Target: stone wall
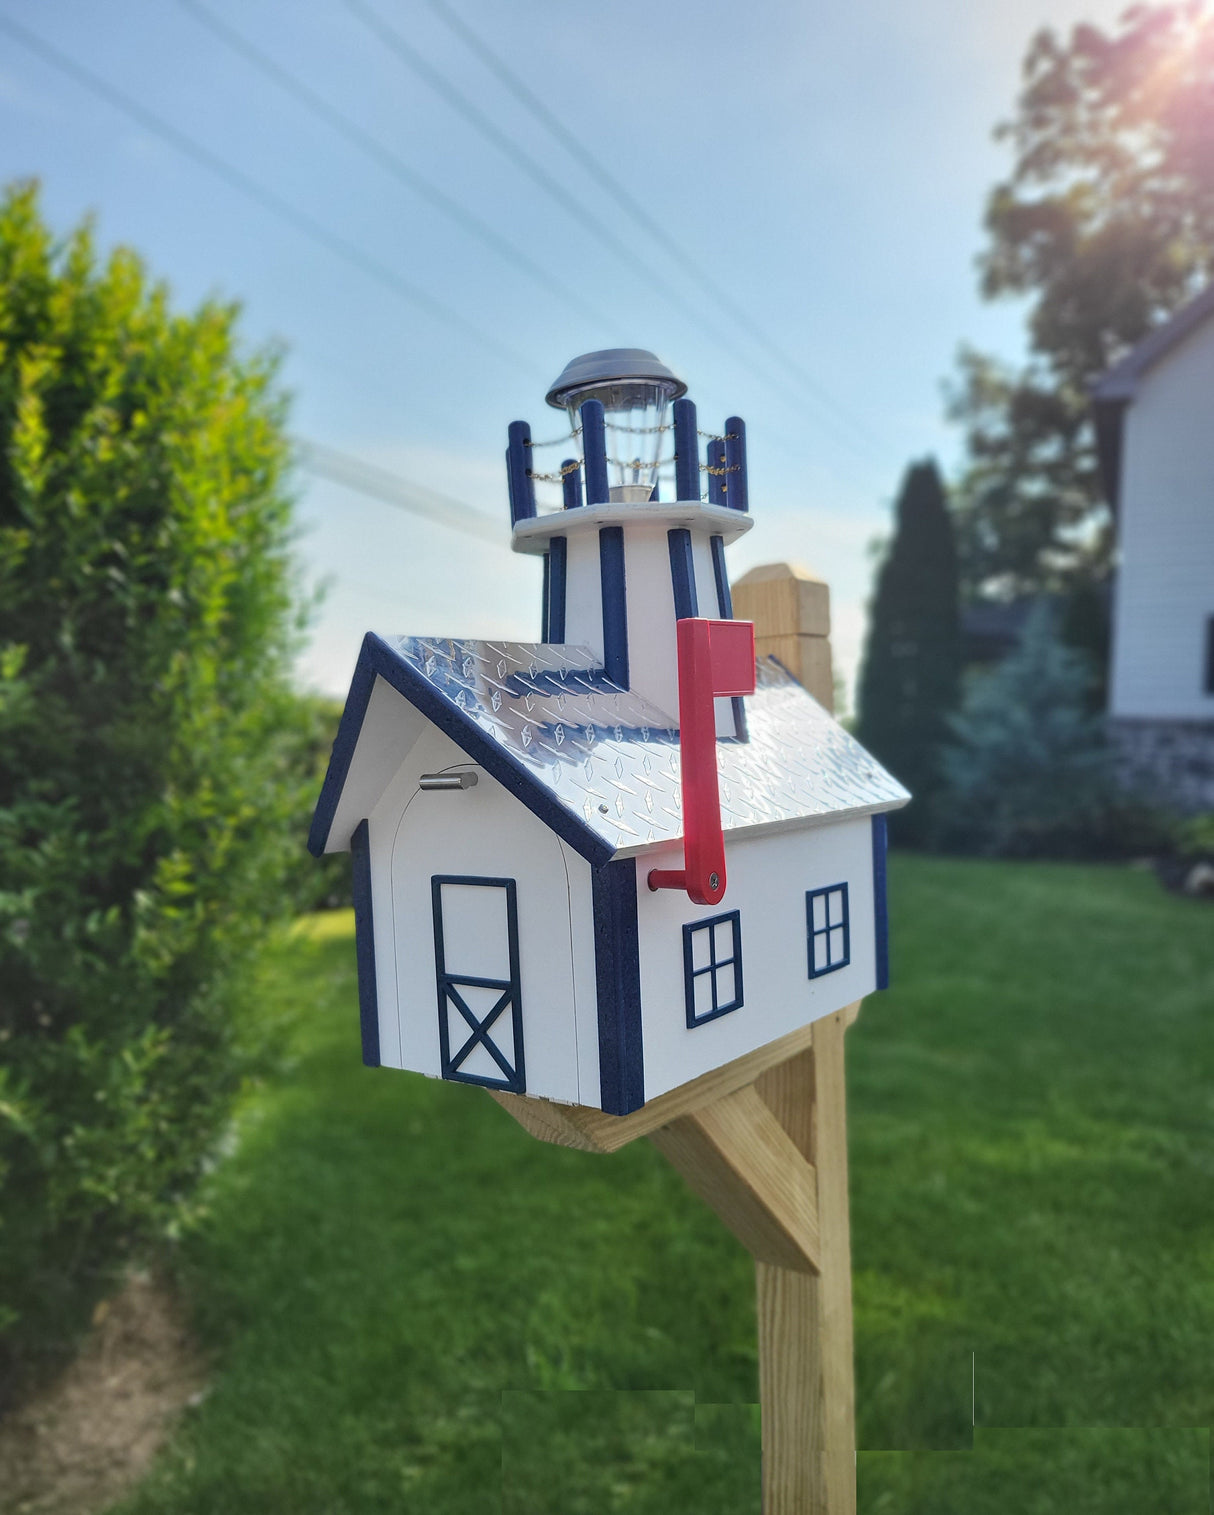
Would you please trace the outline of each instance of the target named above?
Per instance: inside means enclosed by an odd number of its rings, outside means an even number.
[[[1109,729],[1117,756],[1119,773],[1127,788],[1187,814],[1214,809],[1214,722],[1122,719],[1111,719]]]

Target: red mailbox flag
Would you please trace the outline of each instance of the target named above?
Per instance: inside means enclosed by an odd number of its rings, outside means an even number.
[[[755,654],[753,622],[686,618],[677,622],[681,772],[684,842],[684,869],[649,871],[648,887],[685,889],[695,903],[707,905],[719,903],[726,890],[725,856],[717,776],[715,698],[755,693]]]

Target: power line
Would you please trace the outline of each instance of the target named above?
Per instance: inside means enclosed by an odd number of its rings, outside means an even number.
[[[301,465],[313,474],[452,529],[502,547],[506,546],[506,532],[503,524],[476,508],[459,500],[418,484],[396,473],[366,463],[345,453],[303,438],[295,438],[296,456]]]
[[[583,316],[587,314],[585,299],[559,282],[490,226],[412,168],[406,162],[310,88],[224,22],[198,0],[179,0],[179,4],[225,45],[277,85],[284,92],[375,161],[398,180],[531,279]]]
[[[754,341],[785,367],[813,396],[870,441],[866,427],[837,401],[803,366],[754,323],[753,317],[689,254],[602,163],[480,37],[445,0],[430,0],[431,7],[447,26],[517,100],[645,232],[677,260],[682,268],[733,317]],[[346,2],[360,13],[366,8],[352,0]]]
[[[362,0],[343,0],[349,10],[414,74],[422,79],[482,135],[511,160],[611,251],[685,316],[701,327],[706,313],[689,302],[678,289],[619,237],[609,224],[598,217],[511,138],[400,35],[399,31],[381,18]],[[714,333],[717,343],[766,384],[771,383],[771,372],[755,364],[750,355],[718,330]],[[856,423],[842,412],[849,434],[835,433],[856,451],[863,445],[866,458],[872,441],[856,442]],[[839,426],[839,408],[824,391],[813,389],[813,397]],[[743,317],[748,330],[752,323]]]
[[[0,31],[8,36],[178,150],[306,236],[438,320],[455,327],[511,366],[533,370],[532,363],[486,334],[470,320],[401,277],[353,244],[329,229],[97,75],[9,17],[0,15]]]

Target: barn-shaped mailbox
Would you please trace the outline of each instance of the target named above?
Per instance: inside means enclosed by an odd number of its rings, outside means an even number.
[[[565,508],[536,513],[537,452],[525,423],[513,423],[507,456],[514,550],[544,555],[543,641],[520,643],[368,634],[363,645],[309,840],[313,852],[352,850],[364,1061],[627,1115],[650,1099],[858,1000],[886,982],[885,815],[909,796],[773,658],[754,661],[750,623],[733,622],[724,548],[749,528],[744,425],[734,416],[701,454],[696,414],[681,382],[649,352],[627,349],[588,354],[567,366],[547,400],[568,413],[579,453],[553,473]],[[673,440],[674,490],[664,483]]]

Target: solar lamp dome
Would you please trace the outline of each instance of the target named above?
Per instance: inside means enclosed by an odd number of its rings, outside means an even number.
[[[654,353],[641,348],[619,348],[589,352],[571,360],[550,388],[546,397],[548,405],[566,410],[572,431],[578,431],[580,406],[591,398],[603,404],[612,499],[638,501],[648,499],[656,481],[670,401],[685,395],[687,387]]]

